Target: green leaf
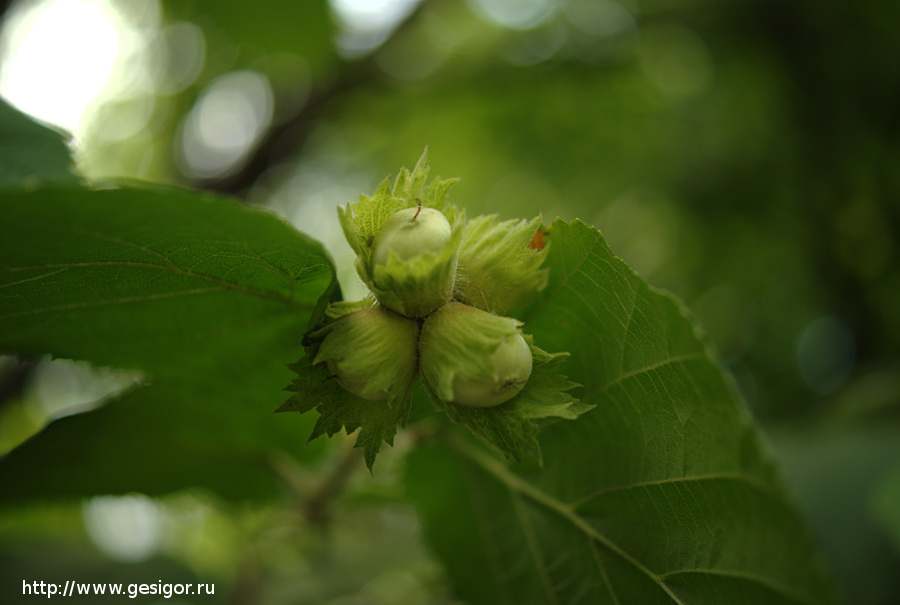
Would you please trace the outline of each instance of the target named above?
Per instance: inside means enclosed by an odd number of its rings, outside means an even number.
[[[0,481],[5,499],[84,496],[92,493],[165,492],[199,485],[231,498],[271,495],[278,486],[271,461],[286,452],[299,456],[312,421],[272,416],[290,374],[284,363],[301,355],[303,333],[320,316],[335,285],[333,269],[321,246],[269,213],[251,209],[228,199],[179,191],[100,191],[62,189],[0,194],[0,351],[29,355],[49,354],[116,367],[140,369],[152,382],[93,412],[59,419],[0,461]]]
[[[321,246],[271,214],[249,208],[224,198],[179,191],[122,190],[93,192],[76,189],[0,194],[0,350],[27,355],[49,354],[116,367],[140,369],[152,376],[203,381],[224,381],[238,379],[247,367],[286,362],[300,353],[302,336],[312,316],[321,312],[335,283],[332,266]]]
[[[549,285],[525,316],[525,327],[544,348],[572,353],[565,371],[583,386],[580,400],[597,407],[573,422],[556,422],[539,433],[544,465],[508,465],[469,442],[454,440],[412,453],[405,483],[419,508],[426,537],[445,562],[460,596],[472,603],[732,603],[832,604],[835,596],[819,569],[810,537],[785,493],[773,465],[732,385],[683,308],[674,298],[650,287],[609,250],[598,231],[577,221],[567,225],[558,220],[550,229]]]
[[[55,420],[40,433],[0,460],[0,504],[11,504],[36,500],[85,498],[97,494],[120,494],[132,492],[161,495],[181,490],[203,488],[225,498],[239,500],[277,497],[283,490],[278,473],[280,460],[286,455],[308,462],[322,455],[322,447],[304,447],[304,436],[310,432],[313,418],[271,414],[273,404],[282,397],[281,389],[290,373],[274,359],[271,366],[250,369],[246,374],[216,386],[195,387],[168,382],[135,389],[96,410]]]
[[[61,134],[37,123],[0,99],[0,189],[13,187],[32,188],[40,184],[59,182],[73,183],[78,181],[71,171],[72,163],[67,146]]]
[[[405,397],[389,401],[372,401],[363,399],[349,392],[335,381],[324,364],[313,365],[308,354],[289,367],[298,375],[286,390],[296,393],[275,411],[304,413],[316,409],[320,414],[309,436],[309,442],[323,435],[331,436],[345,430],[348,435],[361,428],[354,447],[363,448],[366,465],[371,471],[383,441],[392,446],[397,426],[405,426],[409,414],[411,400],[408,392]]]
[[[320,415],[308,439],[312,440],[322,435],[332,436],[344,429],[348,435],[361,428],[355,446],[363,448],[367,467],[372,468],[383,441],[392,445],[398,425],[405,426],[410,411],[412,386],[417,375],[416,356],[416,340],[420,331],[417,323],[374,304],[374,299],[333,305],[325,312],[332,321],[307,335],[308,347],[305,355],[289,368],[298,375],[285,390],[295,393],[276,411],[305,413],[315,409]],[[332,375],[332,369],[326,362],[334,362],[338,375]],[[343,379],[352,382],[340,384]]]

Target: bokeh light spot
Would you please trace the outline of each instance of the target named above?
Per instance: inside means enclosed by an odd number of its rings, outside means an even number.
[[[41,120],[77,133],[86,108],[98,96],[112,74],[120,47],[120,20],[117,12],[110,3],[102,0],[47,0],[20,4],[6,17],[0,40],[0,56],[2,67],[0,74],[0,94],[12,104]]]
[[[330,0],[331,9],[339,26],[340,32],[336,43],[340,50],[346,57],[357,57],[366,54],[381,45],[390,35],[401,21],[419,4],[420,0]]]
[[[266,77],[255,71],[237,71],[223,75],[211,84],[187,116],[182,130],[180,156],[182,170],[188,175],[198,178],[213,178],[223,176],[238,166],[251,151],[270,123],[273,110],[273,93]]]
[[[199,75],[204,63],[205,55],[205,39],[202,31],[197,25],[187,22],[179,22],[168,26],[160,30],[154,42],[153,68],[158,72],[158,84],[156,93],[169,95],[176,94],[191,85]]]
[[[145,560],[156,553],[160,545],[162,535],[163,515],[158,504],[145,496],[137,495],[131,495],[122,497],[110,496],[95,497],[85,503],[81,512],[85,529],[91,539],[102,552],[113,559],[129,562],[139,562]]]
[[[470,0],[469,3],[477,13],[487,20],[502,27],[524,30],[533,28],[547,21],[556,13],[558,6],[554,0]]]
[[[611,0],[574,0],[566,5],[565,12],[569,20],[579,31],[596,36],[605,37],[616,36],[637,26],[635,18],[629,10],[619,3]]]

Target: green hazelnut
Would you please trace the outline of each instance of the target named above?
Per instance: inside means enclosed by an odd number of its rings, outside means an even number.
[[[423,323],[419,341],[419,364],[423,379],[430,392],[439,400],[469,407],[492,407],[505,403],[517,395],[524,387],[531,375],[533,364],[532,350],[520,331],[521,323],[513,318],[503,317],[457,302],[451,302],[431,314]]]
[[[499,221],[496,216],[478,216],[467,222],[462,240],[458,262],[459,276],[454,293],[457,300],[500,315],[506,315],[524,307],[547,285],[548,269],[540,269],[547,256],[548,248],[543,242],[540,215],[531,221],[519,220]]]
[[[386,265],[389,257],[393,252],[400,260],[408,261],[424,253],[439,254],[451,237],[452,229],[446,217],[436,209],[419,206],[398,211],[388,218],[374,239],[372,261],[373,265]]]
[[[531,375],[533,362],[531,350],[521,334],[515,334],[502,341],[490,358],[493,374],[491,379],[479,379],[456,376],[453,383],[453,403],[474,407],[492,407],[504,403],[519,393]]]
[[[428,207],[419,206],[399,210],[386,219],[373,240],[370,264],[360,273],[380,303],[405,316],[415,318],[425,317],[450,300],[454,288],[463,220],[456,220],[453,227],[441,211]]]
[[[363,308],[341,316],[320,331],[324,336],[313,363],[325,362],[332,376],[347,390],[359,397],[369,400],[392,400],[407,396],[417,373],[417,344],[419,328],[416,322],[393,312],[379,305]]]
[[[344,388],[357,396],[367,400],[378,401],[387,399],[390,395],[388,390],[384,389],[373,391],[367,390],[369,379],[364,373],[344,369],[341,365],[341,361],[333,359],[328,359],[326,364],[330,372]]]

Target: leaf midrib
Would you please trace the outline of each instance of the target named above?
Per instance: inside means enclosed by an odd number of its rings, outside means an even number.
[[[612,387],[624,381],[666,366],[695,361],[709,361],[705,352],[697,352],[669,357],[640,368],[621,374],[608,382],[583,395],[582,399],[587,402],[592,402],[597,397]]]
[[[520,522],[527,544],[536,564],[542,584],[552,605],[559,605],[559,601],[552,589],[552,583],[547,571],[546,564],[540,553],[538,542],[532,526],[527,517],[521,498],[516,496],[515,491],[512,497],[516,512],[516,515]]]
[[[70,268],[95,267],[107,266],[112,267],[153,269],[208,282],[225,289],[260,298],[283,302],[303,310],[311,310],[315,306],[299,303],[295,300],[297,278],[308,267],[309,255],[305,256],[303,266],[293,275],[274,265],[255,250],[246,241],[228,238],[228,243],[242,248],[261,263],[285,279],[288,284],[289,292],[287,296],[245,287],[235,283],[179,267],[168,254],[161,252],[143,244],[76,225],[69,225],[65,229],[86,237],[131,248],[160,259],[163,264],[131,261],[96,261],[80,263],[51,263],[14,267],[2,267],[0,273],[42,269],[57,269],[53,273],[43,276],[45,278]],[[42,278],[38,277],[0,286],[0,288]],[[189,243],[182,250],[192,247]]]
[[[773,495],[773,491],[756,479],[749,475],[737,472],[732,473],[722,472],[718,473],[712,473],[638,482],[625,485],[615,486],[597,490],[578,499],[567,505],[563,504],[574,511],[591,501],[605,495],[628,490],[679,483],[686,483],[723,480],[730,481],[740,481],[746,483],[758,491]]]
[[[807,603],[806,599],[770,579],[748,573],[743,573],[726,570],[705,569],[682,569],[669,571],[661,575],[653,572],[583,520],[576,512],[576,508],[588,500],[607,493],[650,485],[694,481],[726,479],[743,481],[755,488],[771,492],[751,477],[740,473],[723,473],[646,482],[599,491],[572,504],[566,504],[545,493],[513,473],[497,459],[477,449],[460,439],[455,439],[450,443],[454,449],[491,475],[507,488],[511,493],[525,496],[562,517],[584,533],[588,537],[600,543],[637,569],[652,581],[671,598],[675,605],[685,605],[671,590],[665,582],[664,578],[684,573],[698,573],[739,578],[755,582],[799,603]],[[611,594],[612,585],[608,584]],[[605,571],[601,569],[601,573],[605,576]]]
[[[654,582],[662,590],[678,605],[684,605],[671,591],[659,577],[636,560],[614,543],[598,532],[577,515],[571,507],[548,495],[513,474],[497,460],[475,449],[470,445],[459,440],[455,440],[452,444],[454,448],[467,458],[496,478],[512,492],[524,495],[567,520],[586,535],[596,540],[628,562]]]
[[[162,292],[150,295],[81,304],[57,308],[32,308],[25,312],[0,316],[5,319],[18,316],[35,314],[44,312],[125,302],[137,302],[165,297],[206,293],[214,291],[228,290],[259,298],[278,301],[306,310],[311,309],[312,305],[301,303],[294,299],[294,281],[290,282],[292,294],[288,296],[250,288],[211,276],[184,269],[170,263],[163,265],[152,263],[129,261],[91,261],[93,262],[54,263],[4,268],[0,273],[11,273],[47,269],[52,273],[0,285],[0,289],[57,275],[67,270],[74,269],[106,267],[113,268],[133,268],[155,270],[210,283],[218,287],[172,292]],[[289,279],[295,280],[296,276],[292,278],[283,272],[279,272]]]

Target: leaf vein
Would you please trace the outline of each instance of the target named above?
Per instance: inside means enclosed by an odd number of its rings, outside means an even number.
[[[194,295],[220,291],[224,288],[215,287],[211,287],[184,291],[160,293],[137,297],[130,297],[78,303],[74,303],[52,307],[31,308],[23,312],[0,315],[0,319],[8,319],[50,312],[69,311],[78,309],[130,303]]]
[[[620,602],[611,584],[609,576],[603,563],[600,557],[600,553],[597,549],[595,540],[590,540],[589,542],[591,550],[599,571],[607,589],[607,591],[613,601],[614,605],[620,605]]]
[[[623,559],[646,576],[671,598],[676,605],[685,605],[657,575],[577,515],[571,507],[536,488],[511,472],[498,461],[464,443],[457,441],[453,444],[459,452],[493,476],[512,492],[524,495],[562,517],[584,533],[587,537],[595,540]]]
[[[766,494],[776,496],[771,489],[753,477],[744,473],[712,473],[708,474],[669,478],[651,481],[644,481],[636,483],[611,487],[595,491],[569,503],[568,506],[575,510],[593,500],[605,495],[635,489],[673,484],[712,481],[734,481],[743,482],[757,490]]]
[[[157,257],[164,261],[168,265],[174,268],[178,268],[171,259],[171,258],[163,253],[148,247],[117,237],[73,226],[74,227],[70,227],[73,232],[77,233],[100,240],[119,244],[128,247],[133,248]]]
[[[57,269],[57,270],[39,277],[23,280],[17,283],[48,277],[69,269],[96,268],[104,267],[117,268],[135,268],[156,270],[211,283],[223,289],[239,292],[257,297],[285,302],[293,302],[286,296],[260,290],[256,290],[231,282],[207,275],[180,268],[173,264],[168,264],[164,266],[149,263],[130,261],[92,261],[82,262],[32,265],[6,268],[3,272],[10,273],[32,270],[47,269]]]
[[[525,537],[528,547],[536,566],[543,585],[549,599],[554,605],[558,605],[559,601],[553,591],[552,583],[549,577],[545,563],[539,549],[532,525],[528,518],[520,497],[514,491],[512,499],[515,506],[517,516],[524,531]]]
[[[504,564],[501,557],[496,548],[496,542],[493,540],[484,540],[483,545],[493,574],[497,577],[503,578]],[[474,486],[474,480],[469,473],[465,473],[465,479],[470,488],[466,490],[474,510],[479,511],[483,510],[484,506],[478,506],[476,495],[481,492]],[[489,535],[489,530],[492,525],[482,514],[476,511],[476,520],[480,529],[478,534],[485,537]],[[506,593],[505,582],[498,582],[498,586],[502,593],[504,603],[513,605],[507,592]]]
[[[65,268],[59,268],[59,269],[43,274],[23,279],[18,281],[0,284],[0,289],[13,286],[19,285],[33,281],[44,279],[65,271]]]
[[[632,298],[631,304],[631,308],[629,309],[623,332],[623,339],[621,347],[621,354],[619,370],[620,377],[623,376],[627,343],[633,318],[637,307],[637,296]]]
[[[628,379],[666,366],[689,361],[698,361],[706,359],[705,353],[692,353],[668,358],[667,358],[654,363],[621,375],[586,395],[582,398],[587,401],[591,401],[601,393],[621,382]]]
[[[560,250],[560,265],[557,275],[562,274],[562,278],[553,291],[547,290],[541,298],[540,304],[531,310],[530,316],[540,316],[544,308],[548,306],[551,300],[558,294],[567,288],[569,280],[572,276],[578,273],[581,266],[591,258],[594,249],[601,241],[598,231],[597,237],[591,245],[585,248],[581,257],[571,268],[565,267],[564,262],[566,258],[566,248],[562,246],[563,241],[557,241],[552,244]]]
[[[781,594],[798,603],[808,604],[813,603],[783,584],[755,574],[730,570],[712,569],[689,569],[685,568],[666,572],[659,576],[662,580],[678,575],[687,575],[691,574],[720,576],[750,581],[761,585]]]

